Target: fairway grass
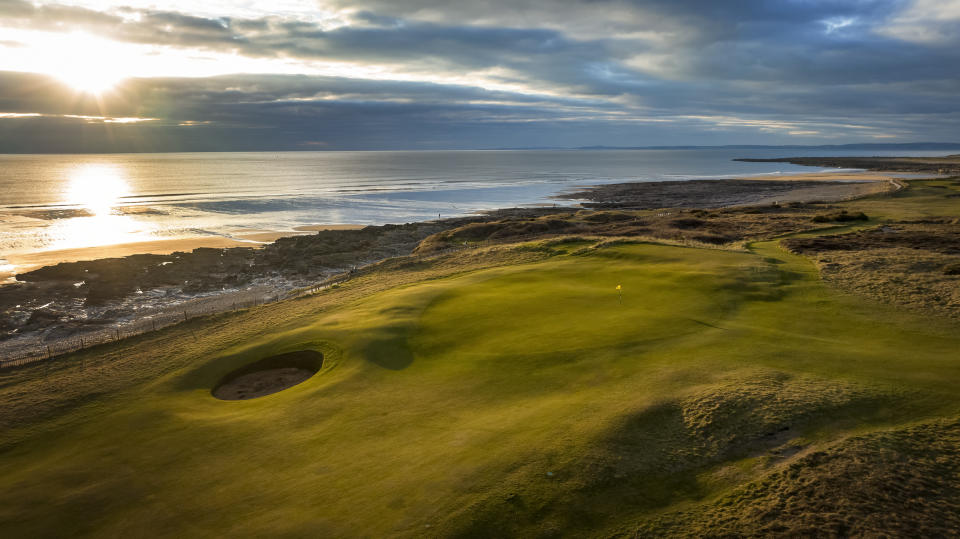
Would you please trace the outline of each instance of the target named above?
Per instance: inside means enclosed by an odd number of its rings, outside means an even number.
[[[0,534],[7,537],[80,536],[497,536],[604,535],[640,532],[697,533],[717,501],[734,495],[733,511],[749,513],[751,496],[739,490],[781,473],[811,455],[860,436],[881,436],[960,414],[960,331],[955,322],[928,319],[831,290],[822,284],[812,263],[766,241],[741,252],[651,244],[609,243],[597,247],[584,243],[544,242],[497,248],[503,264],[482,264],[483,253],[456,272],[428,272],[430,264],[383,270],[319,295],[245,313],[200,320],[177,329],[185,338],[163,349],[147,338],[91,351],[89,357],[123,353],[126,367],[97,367],[112,375],[109,391],[95,388],[76,359],[44,378],[39,367],[0,387],[0,398],[36,399],[42,415],[5,419],[12,427],[0,436]],[[260,358],[299,350],[319,350],[325,359],[318,374],[284,391],[247,401],[220,401],[210,391],[226,374]],[[78,394],[60,406],[39,406],[60,384]],[[32,383],[29,397],[15,390]]]

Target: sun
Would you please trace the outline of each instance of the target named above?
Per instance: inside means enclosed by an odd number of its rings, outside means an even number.
[[[100,39],[85,33],[73,33],[64,36],[56,48],[60,60],[51,74],[72,88],[83,93],[99,94],[109,91],[125,78],[123,55],[118,49],[117,43]]]
[[[68,85],[75,90],[85,93],[98,95],[107,92],[116,86],[124,77],[98,69],[81,68],[69,73],[58,73],[57,78]]]

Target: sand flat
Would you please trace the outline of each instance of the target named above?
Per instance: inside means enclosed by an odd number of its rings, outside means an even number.
[[[879,181],[890,181],[898,177],[889,173],[872,171],[852,172],[834,172],[802,173],[778,175],[769,175],[742,177],[737,179],[749,180],[772,181],[831,181],[836,182],[841,181],[845,182],[856,181],[872,182]]]
[[[741,179],[750,180],[781,181],[787,182],[794,181],[820,181],[826,183],[821,186],[796,189],[784,194],[775,195],[752,201],[733,205],[743,205],[800,202],[833,202],[853,199],[880,193],[898,190],[903,186],[896,181],[897,176],[882,172],[872,171],[863,171],[859,172],[837,172],[803,173],[775,176],[746,177]]]
[[[756,200],[749,201],[734,205],[749,205],[800,202],[806,203],[815,202],[836,202],[855,199],[880,193],[896,191],[900,189],[901,185],[890,178],[885,181],[878,180],[872,181],[841,183],[829,183],[819,186],[796,189],[783,194],[773,195]],[[831,181],[839,181],[835,179]]]

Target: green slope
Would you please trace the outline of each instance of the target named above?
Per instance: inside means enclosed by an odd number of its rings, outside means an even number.
[[[116,536],[410,536],[599,535],[624,532],[719,499],[847,437],[959,413],[960,337],[956,323],[931,321],[827,290],[809,263],[764,242],[743,253],[648,244],[611,244],[596,248],[574,243],[517,246],[514,253],[537,252],[537,260],[418,280],[417,270],[406,270],[406,283],[389,270],[310,299],[195,323],[176,334],[184,337],[161,351],[148,339],[89,352],[89,357],[123,353],[127,367],[85,375],[78,364],[36,382],[36,391],[86,392],[59,409],[22,421],[0,438],[0,534],[9,537],[81,535]],[[257,400],[225,402],[212,398],[209,391],[226,372],[263,356],[307,347],[327,355],[321,372],[303,384]],[[673,533],[692,530],[682,512],[662,522]],[[89,380],[106,375],[113,390],[99,392]]]

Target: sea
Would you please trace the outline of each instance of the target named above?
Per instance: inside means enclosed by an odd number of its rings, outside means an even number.
[[[792,174],[824,170],[781,163],[745,163],[732,160],[739,157],[767,158],[806,154],[796,149],[698,149],[690,150],[560,150],[205,153],[53,155],[0,155],[0,270],[10,254],[80,248],[165,239],[219,236],[242,240],[263,231],[291,231],[317,225],[401,223],[464,215],[502,207],[572,204],[576,202],[551,197],[580,187],[615,182],[685,180]],[[816,150],[807,155],[863,155],[855,151],[844,152]],[[942,155],[949,152],[914,152],[910,155]]]

